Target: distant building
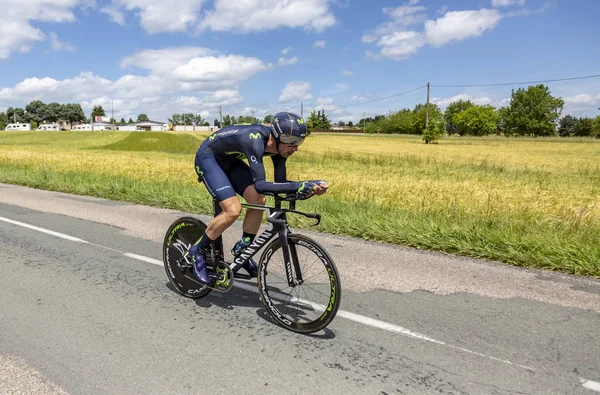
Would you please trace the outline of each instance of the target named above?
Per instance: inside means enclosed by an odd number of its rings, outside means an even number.
[[[149,121],[145,121],[135,122],[130,124],[122,125],[115,124],[116,130],[123,131],[169,131],[169,124],[164,122],[160,122],[148,120]]]

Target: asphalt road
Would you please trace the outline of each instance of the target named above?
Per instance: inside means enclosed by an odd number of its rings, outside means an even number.
[[[226,294],[213,293],[199,301],[185,298],[173,291],[160,264],[162,239],[171,221],[186,213],[0,184],[0,394],[163,394],[167,393],[364,394],[588,394],[600,393],[600,281],[409,249],[325,234],[298,231],[316,238],[330,251],[342,275],[343,298],[339,315],[325,331],[309,336],[290,333],[273,322],[264,309],[252,282],[242,283]],[[241,234],[240,223],[226,234],[225,245],[230,247]]]

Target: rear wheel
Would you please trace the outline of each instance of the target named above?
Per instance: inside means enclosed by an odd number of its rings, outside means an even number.
[[[192,217],[182,217],[173,222],[166,234],[163,244],[163,261],[167,276],[175,289],[184,296],[191,298],[200,298],[205,296],[211,292],[211,288],[197,280],[190,263],[183,257],[192,244],[197,242],[204,233],[206,226],[202,221]],[[207,265],[212,265],[210,254],[207,254]]]
[[[340,305],[341,297],[341,287],[339,275],[332,259],[324,248],[315,241],[305,236],[293,234],[288,237],[291,253],[293,286],[289,285],[285,267],[281,239],[276,239],[267,246],[260,259],[258,280],[259,290],[264,304],[268,312],[279,324],[292,331],[302,333],[311,333],[324,329],[334,318]],[[300,267],[301,281],[294,267]]]

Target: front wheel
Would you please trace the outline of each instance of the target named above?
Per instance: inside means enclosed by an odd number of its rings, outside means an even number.
[[[285,266],[281,239],[276,239],[267,246],[260,259],[258,281],[260,295],[267,310],[276,321],[287,329],[300,333],[312,333],[324,329],[334,318],[340,305],[341,297],[341,287],[339,275],[332,258],[320,244],[305,236],[293,234],[288,237],[292,262],[291,267],[292,283],[290,287]],[[296,273],[295,267],[300,268],[300,273]]]
[[[165,236],[163,244],[163,261],[167,276],[175,289],[184,296],[191,298],[200,298],[209,294],[212,290],[207,285],[198,281],[194,273],[190,264],[185,260],[184,256],[190,247],[201,238],[207,226],[201,221],[192,217],[184,217],[176,220],[169,228]]]

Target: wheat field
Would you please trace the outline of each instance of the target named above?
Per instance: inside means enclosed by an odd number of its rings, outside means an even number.
[[[470,138],[444,138],[437,144],[424,144],[417,136],[313,134],[288,161],[288,179],[326,179],[331,189],[327,194],[298,204],[298,210],[320,212],[324,218],[319,230],[339,234],[468,256],[490,259],[527,267],[535,267],[600,278],[600,141],[587,139],[509,139],[502,137]],[[212,206],[210,196],[196,178],[193,165],[195,151],[207,134],[194,133],[122,132],[0,132],[0,182],[101,197],[199,213],[209,213]],[[307,227],[311,222],[298,218],[291,221],[293,227]],[[270,160],[266,159],[267,176],[272,176]]]

